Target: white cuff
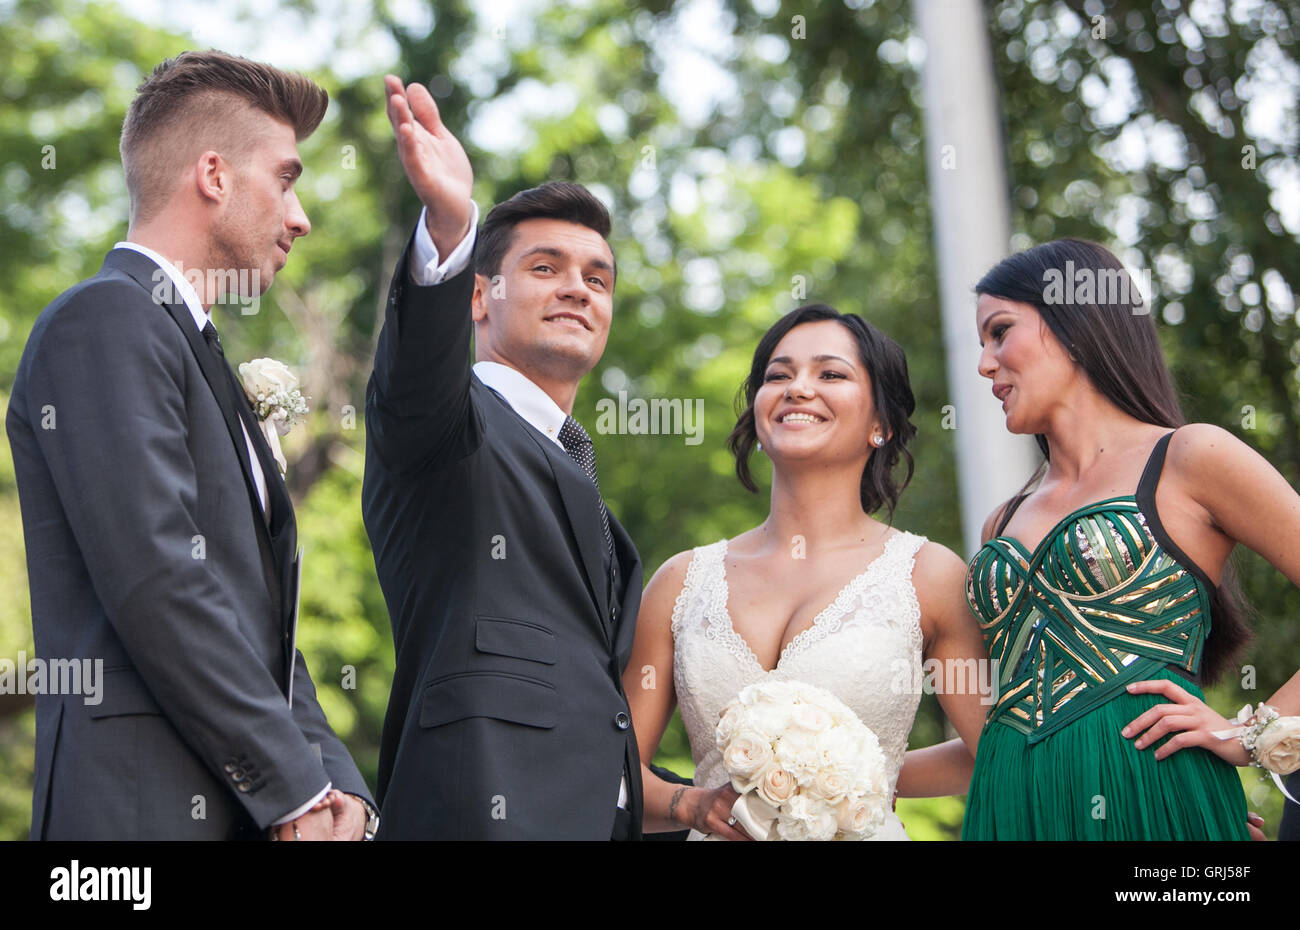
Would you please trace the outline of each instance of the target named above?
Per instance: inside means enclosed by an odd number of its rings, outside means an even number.
[[[332,788],[332,783],[330,783],[310,801],[273,823],[272,826],[279,826],[294,820],[303,815],[328,795]]]
[[[418,222],[409,268],[411,278],[416,285],[425,286],[436,285],[464,270],[469,265],[475,241],[479,215],[477,204],[471,201],[470,231],[452,251],[445,261],[440,261],[440,255],[428,231],[426,223],[426,210],[422,209]]]

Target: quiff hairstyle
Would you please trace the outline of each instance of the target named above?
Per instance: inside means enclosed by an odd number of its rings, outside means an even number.
[[[292,127],[299,142],[311,135],[322,120],[328,104],[328,93],[308,77],[211,49],[205,52],[188,51],[160,63],[140,86],[126,113],[120,143],[133,224],[144,220],[165,205],[178,171],[203,148],[220,146],[228,160],[242,154],[256,137],[245,120],[250,111],[259,111]]]

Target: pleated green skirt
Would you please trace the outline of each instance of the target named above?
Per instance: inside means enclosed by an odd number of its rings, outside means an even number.
[[[963,840],[1248,840],[1246,800],[1236,768],[1203,748],[1185,748],[1158,762],[1152,745],[1139,750],[1120,731],[1148,708],[1166,701],[1161,695],[1133,695],[1125,691],[1030,747],[1027,736],[1000,722],[990,722],[981,736],[963,824]],[[1201,689],[1168,671],[1151,677],[1170,679],[1201,699]]]

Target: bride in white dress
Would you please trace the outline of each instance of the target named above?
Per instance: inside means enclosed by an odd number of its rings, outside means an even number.
[[[827,689],[849,706],[878,736],[892,786],[901,797],[965,794],[987,706],[974,688],[938,689],[941,705],[962,738],[908,753],[907,740],[921,695],[922,660],[938,659],[942,668],[970,668],[969,660],[988,661],[978,628],[965,603],[965,563],[950,550],[870,517],[882,506],[892,511],[900,491],[891,474],[905,450],[915,429],[908,420],[914,406],[901,347],[859,318],[816,305],[788,313],[760,341],[745,391],[747,406],[730,439],[742,483],[755,490],[747,462],[756,442],[773,462],[771,509],[764,523],[734,538],[680,553],[665,562],[647,587],[639,613],[635,644],[624,678],[642,763],[645,832],[692,829],[691,838],[748,839],[729,813],[736,798],[714,742],[714,727],[723,708],[746,686],[769,678],[801,681]],[[694,788],[665,782],[647,768],[676,704],[680,705],[695,764]],[[908,839],[900,820],[891,813],[875,839]]]

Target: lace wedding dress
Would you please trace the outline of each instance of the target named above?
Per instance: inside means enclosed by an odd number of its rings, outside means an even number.
[[[922,645],[919,607],[911,579],[914,557],[926,538],[899,531],[888,540],[882,553],[838,593],[812,624],[784,647],[775,669],[765,671],[745,640],[736,632],[728,612],[728,586],[725,569],[727,539],[695,549],[670,622],[674,643],[674,686],[695,764],[695,785],[714,789],[728,781],[714,737],[714,728],[724,707],[746,686],[770,678],[805,682],[828,690],[850,707],[878,738],[885,757],[891,794],[901,766],[920,696]],[[892,811],[873,839],[908,840],[907,833]],[[691,840],[703,837],[692,830]]]

